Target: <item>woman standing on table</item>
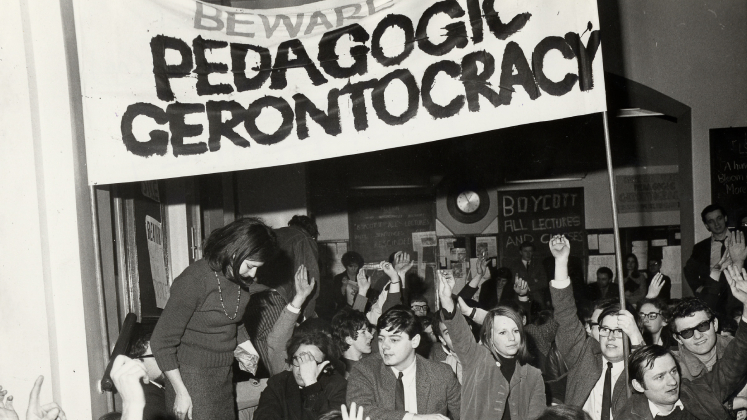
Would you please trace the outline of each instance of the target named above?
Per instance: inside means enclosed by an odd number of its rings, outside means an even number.
[[[170,290],[170,297],[152,335],[151,347],[159,366],[166,376],[166,403],[180,419],[187,417],[196,420],[235,419],[232,377],[233,354],[238,342],[245,342],[248,337],[241,321],[250,296],[262,287],[253,283],[256,270],[272,257],[278,246],[273,231],[259,219],[243,218],[212,232],[204,244],[204,258],[188,266],[174,281]]]

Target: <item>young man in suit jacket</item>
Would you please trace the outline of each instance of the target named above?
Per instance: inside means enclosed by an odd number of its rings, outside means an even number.
[[[567,263],[571,245],[565,237],[557,235],[550,240],[550,248],[555,260],[555,280],[550,282],[550,291],[555,309],[555,320],[560,324],[555,337],[558,348],[566,362],[569,370],[567,379],[565,404],[580,406],[595,420],[608,420],[617,416],[627,400],[624,365],[623,336],[628,336],[633,347],[639,347],[643,342],[642,336],[631,313],[620,308],[619,304],[607,307],[599,316],[599,341],[587,335],[577,315],[577,310],[567,270]]]
[[[531,300],[538,305],[539,310],[543,310],[548,308],[550,299],[548,291],[548,282],[546,273],[540,260],[533,258],[535,248],[533,242],[523,242],[520,246],[520,258],[512,263],[509,268],[514,275],[527,282],[530,292]]]
[[[695,296],[706,302],[713,312],[720,314],[728,313],[729,309],[739,306],[739,302],[731,296],[727,282],[723,272],[727,265],[736,265],[740,268],[744,267],[745,253],[745,248],[729,238],[727,211],[723,207],[717,204],[710,204],[701,213],[701,219],[712,236],[698,243],[693,248],[692,253],[684,268],[684,275]]]
[[[380,316],[377,327],[378,354],[373,354],[360,360],[354,367],[349,377],[347,396],[348,405],[354,402],[359,406],[364,408],[364,412],[373,419],[392,420],[442,420],[449,419],[456,420],[460,418],[460,385],[454,373],[448,365],[428,360],[415,353],[421,339],[421,326],[416,316],[411,310],[401,307],[394,307]]]

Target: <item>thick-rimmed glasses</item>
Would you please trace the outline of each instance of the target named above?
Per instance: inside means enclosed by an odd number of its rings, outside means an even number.
[[[606,327],[601,327],[600,325],[599,330],[599,336],[602,337],[607,337],[611,335],[612,335],[616,338],[622,338],[623,336],[623,330],[621,329],[613,329]]]
[[[705,332],[709,330],[712,322],[713,318],[709,318],[711,319],[706,320],[695,326],[690,328],[684,329],[681,331],[674,333],[684,339],[690,339],[694,334],[695,330],[701,332]]]
[[[651,312],[653,313],[644,313],[640,312],[639,315],[640,316],[642,320],[649,319],[647,320],[653,321],[657,319],[661,314],[662,313]]]

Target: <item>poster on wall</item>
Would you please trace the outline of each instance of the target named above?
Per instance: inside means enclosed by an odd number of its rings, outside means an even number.
[[[214,5],[192,0],[143,0],[115,1],[73,0],[81,80],[89,184],[106,184],[259,168],[400,147],[513,126],[604,111],[606,107],[597,1],[536,0],[519,2],[476,0],[411,1],[407,0],[333,0],[285,8],[254,10]]]
[[[160,222],[150,216],[146,216],[145,220],[148,249],[149,258],[157,307],[163,309],[168,301],[170,295],[167,272],[165,265],[164,245],[162,228]]]
[[[678,192],[678,173],[662,173],[658,174],[616,175],[615,181],[618,209],[618,213],[639,213],[648,212],[679,211],[680,206]]]
[[[499,247],[504,266],[520,257],[520,247],[523,242],[534,243],[535,257],[541,258],[551,256],[548,245],[550,238],[556,234],[563,234],[570,240],[572,256],[582,257],[586,254],[587,236],[585,229],[584,188],[556,188],[554,189],[543,189],[502,191],[498,191],[499,215]]]
[[[728,213],[728,221],[730,226],[736,226],[747,214],[747,127],[731,127],[733,128],[710,129],[711,185],[712,202],[720,204],[726,208]]]

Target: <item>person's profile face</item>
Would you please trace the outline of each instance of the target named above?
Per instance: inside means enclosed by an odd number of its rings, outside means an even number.
[[[251,278],[253,279],[256,275],[257,269],[265,263],[248,259],[243,261],[240,267],[239,273],[242,278]]]
[[[415,356],[415,350],[418,346],[420,342],[420,334],[416,335],[411,339],[405,331],[396,332],[386,329],[379,330],[378,343],[379,351],[383,361],[386,366],[391,366],[400,371],[409,366]]]
[[[447,326],[443,322],[439,322],[440,333],[441,333],[440,337],[442,341],[442,343],[446,345],[449,349],[453,349],[453,345],[449,333]]]
[[[519,351],[521,343],[521,337],[519,329],[516,323],[511,318],[504,316],[496,315],[494,318],[492,330],[492,338],[494,349],[502,356],[508,358],[513,358]]]
[[[608,287],[611,281],[610,277],[607,273],[601,272],[602,273],[597,273],[597,282],[599,286],[599,287],[604,288]]]
[[[354,347],[356,351],[362,354],[370,354],[372,350],[371,344],[373,336],[371,332],[368,327],[365,326],[358,330],[355,339],[350,341],[349,344]]]
[[[639,383],[634,380],[634,386],[638,391],[642,391],[648,400],[658,405],[670,405],[674,404],[679,400],[680,378],[680,374],[674,359],[671,355],[667,354],[663,356],[655,359],[650,369],[646,370],[643,377],[643,384],[645,388],[641,387]]]
[[[710,212],[705,215],[705,223],[707,230],[713,234],[718,235],[722,234],[726,231],[727,227],[727,216],[722,214],[721,210],[715,210]]]
[[[600,322],[598,334],[601,351],[607,360],[614,363],[623,360],[624,356],[623,342],[624,336],[620,334],[620,327],[618,323],[617,316],[613,314],[607,316]]]
[[[682,332],[683,330],[693,328],[704,323],[708,323],[708,329],[702,333],[696,328],[693,332],[692,336],[688,338],[684,338],[679,335],[675,334],[676,340],[688,350],[694,354],[701,355],[707,354],[713,349],[716,344],[717,336],[716,332],[718,320],[714,319],[709,322],[709,315],[704,311],[697,311],[692,316],[676,318],[673,322],[677,332]]]

